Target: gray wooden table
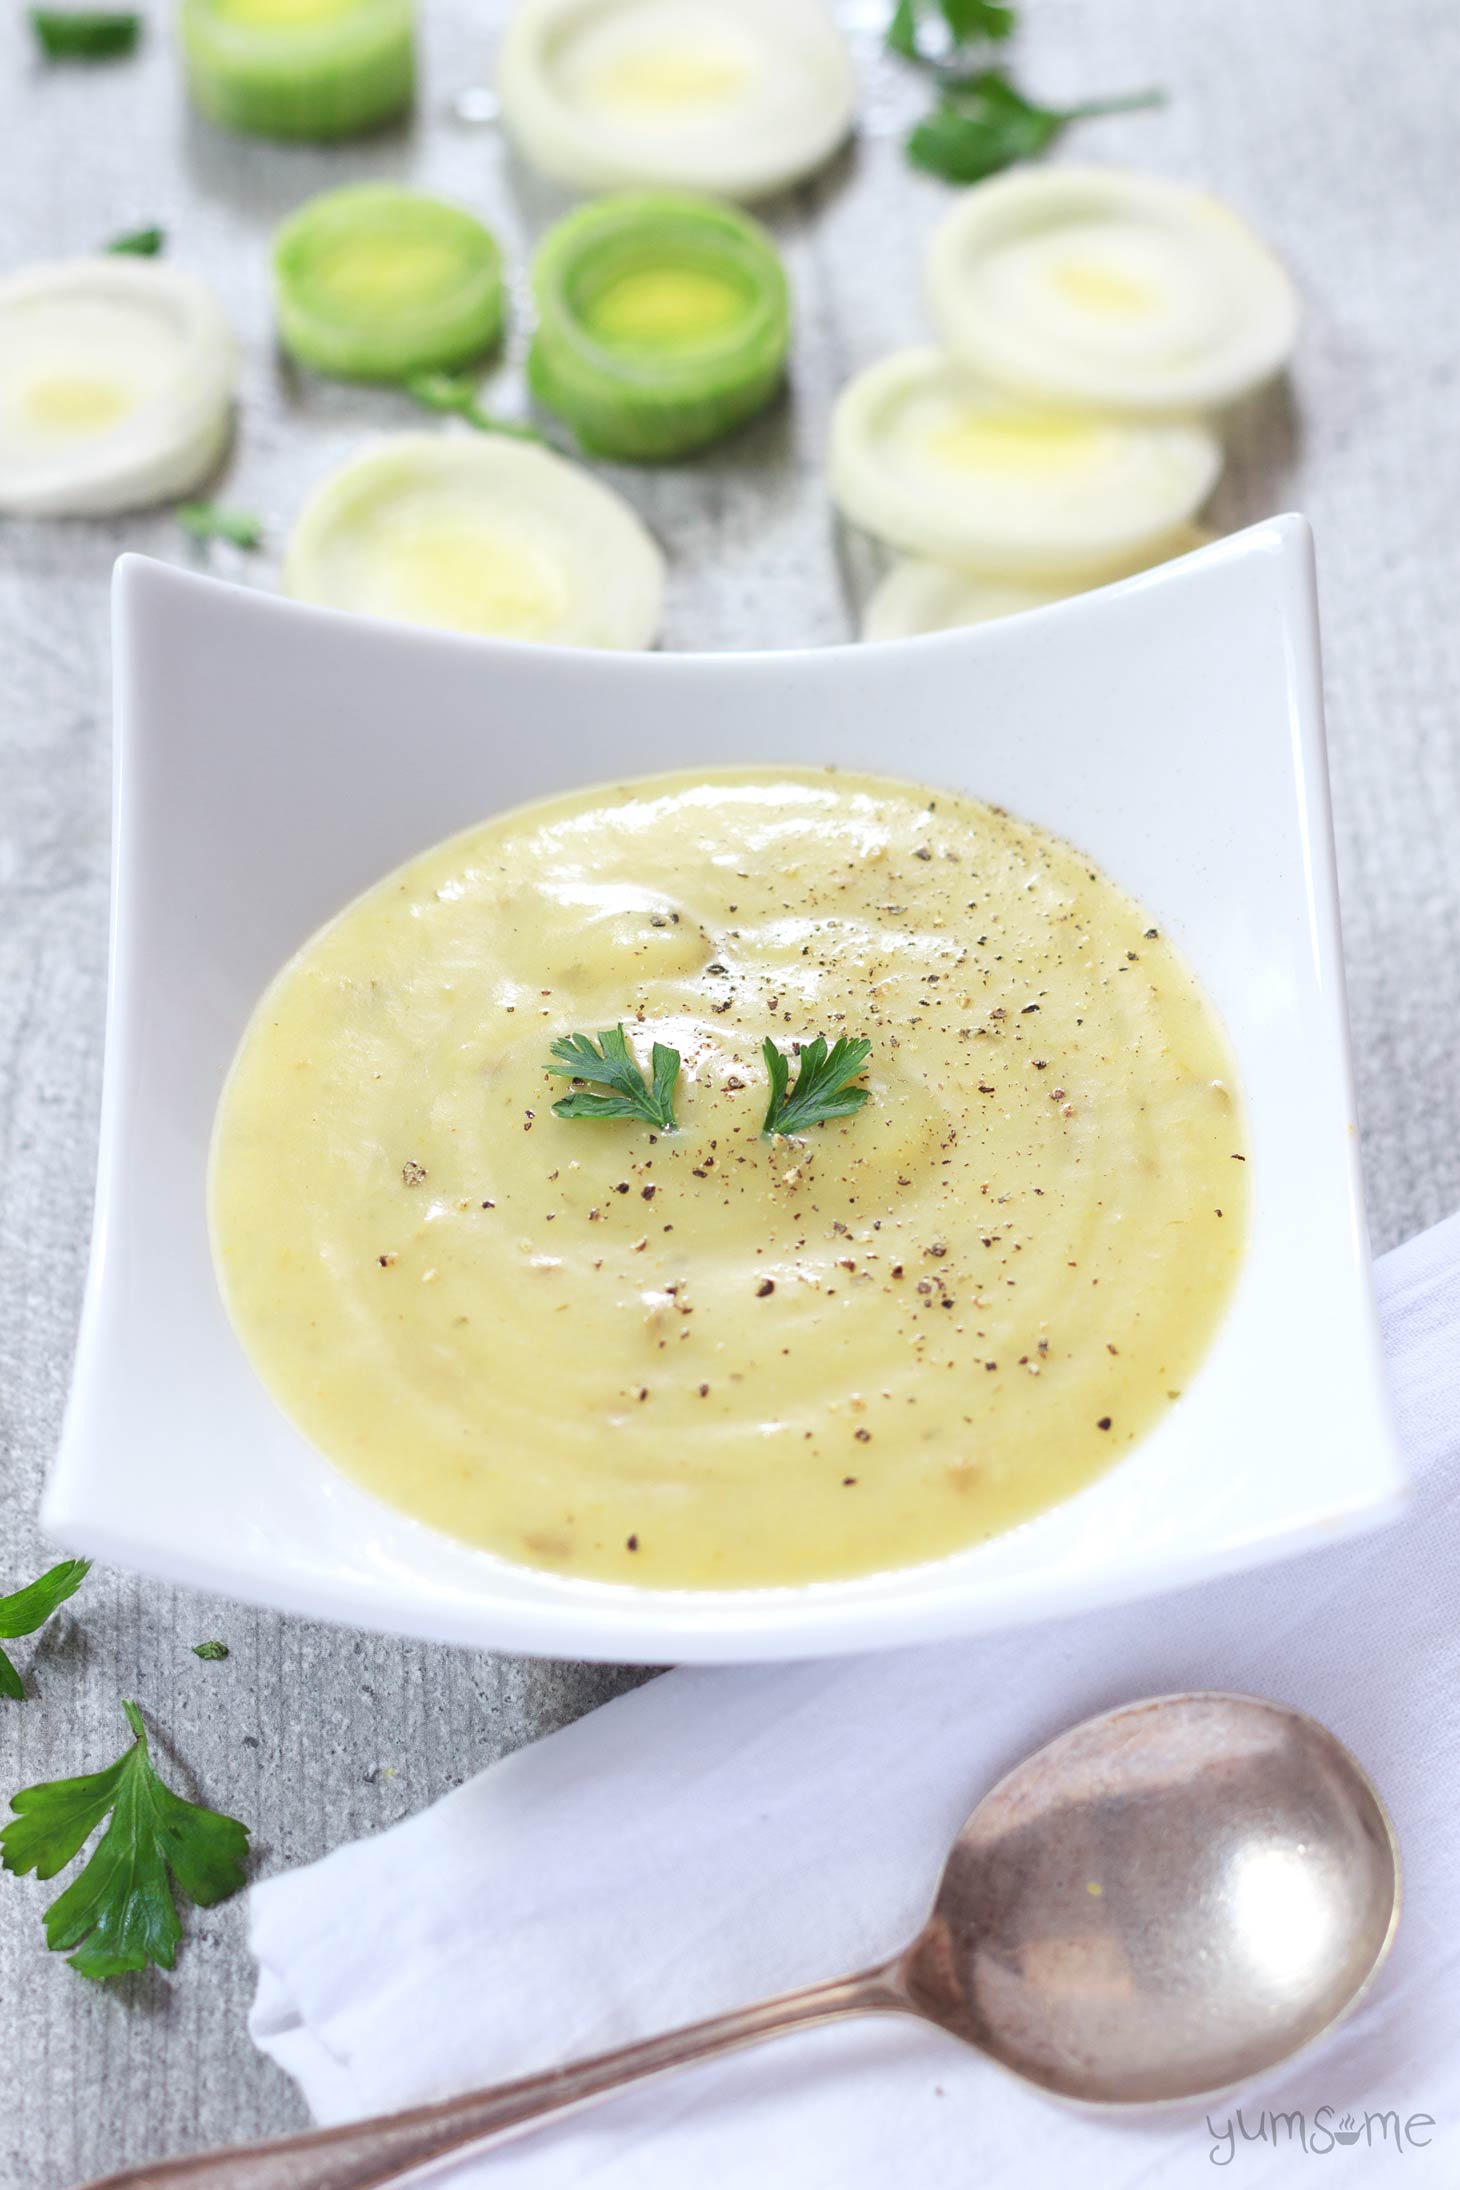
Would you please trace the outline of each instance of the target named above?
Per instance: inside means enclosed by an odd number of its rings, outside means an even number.
[[[1460,475],[1453,430],[1460,331],[1452,220],[1460,182],[1460,17],[1450,0],[1284,0],[1028,0],[1027,79],[1057,99],[1160,83],[1168,109],[1085,131],[1079,151],[1202,181],[1251,213],[1287,258],[1306,298],[1307,323],[1292,388],[1240,420],[1215,516],[1231,525],[1288,505],[1310,513],[1319,539],[1340,854],[1364,1148],[1375,1243],[1381,1249],[1460,1204],[1460,616]],[[33,1514],[62,1411],[87,1249],[104,996],[108,850],[108,568],[121,547],[193,560],[166,513],[109,523],[0,524],[0,1393],[5,1475],[0,1589],[46,1563]],[[426,1803],[495,1757],[601,1701],[635,1675],[482,1656],[334,1631],[99,1572],[27,1658],[31,1700],[0,1704],[0,1790],[106,1763],[123,1743],[118,1697],[139,1697],[205,1798],[253,1823],[260,1870],[301,1863]],[[266,518],[274,552],[308,486],[368,433],[421,422],[400,396],[300,382],[276,361],[269,334],[266,241],[273,222],[314,189],[358,176],[411,177],[483,209],[520,267],[553,202],[515,172],[469,91],[484,82],[501,1],[425,0],[424,84],[412,131],[331,152],[225,140],[188,115],[161,3],[138,59],[98,69],[43,70],[33,63],[16,6],[0,24],[0,269],[90,249],[124,228],[161,221],[174,257],[218,286],[245,341],[241,435],[221,494]],[[867,556],[836,541],[817,470],[829,405],[848,371],[920,333],[919,252],[944,193],[903,170],[896,139],[914,96],[874,53],[881,0],[849,9],[865,71],[867,128],[855,156],[777,215],[799,311],[794,405],[690,470],[622,479],[673,558],[667,644],[680,649],[828,643],[848,637]],[[41,2190],[150,2154],[281,2129],[301,2118],[294,2091],[250,2050],[243,2025],[252,1982],[238,1903],[191,1921],[177,1973],[92,1988],[42,1947],[43,1887],[0,1879],[1,2187]],[[210,551],[219,573],[269,585],[273,560]],[[214,1634],[230,1645],[226,1663],[200,1664],[188,1646]],[[514,399],[519,340],[502,382]]]

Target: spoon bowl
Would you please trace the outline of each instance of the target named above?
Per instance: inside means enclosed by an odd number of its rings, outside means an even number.
[[[1380,1798],[1355,1760],[1326,1728],[1294,1709],[1244,1696],[1190,1693],[1139,1702],[1073,1728],[1015,1768],[982,1799],[953,1844],[930,1923],[899,1966],[902,1981],[917,2010],[1057,2098],[1100,2105],[1153,2105],[1203,2097],[1268,2071],[1318,2037],[1356,2001],[1383,1959],[1397,1926],[1400,1894],[1398,1846]]]
[[[91,2190],[371,2190],[453,2155],[502,2141],[633,2082],[806,2026],[863,2013],[912,2013],[940,2026],[1055,2098],[1105,2107],[1150,2106],[1203,2098],[1274,2069],[1327,2030],[1364,1992],[1391,1944],[1400,1911],[1398,1847],[1382,1803],[1361,1767],[1331,1732],[1293,1708],[1240,1695],[1193,1693],[1142,1700],[1075,1726],[1008,1773],[979,1803],[953,1844],[929,1922],[908,1950],[882,1965],[562,2067],[405,2113],[117,2174]]]

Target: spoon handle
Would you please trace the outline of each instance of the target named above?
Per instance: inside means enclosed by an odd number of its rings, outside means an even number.
[[[546,2119],[574,2110],[625,2085],[803,2027],[866,2012],[916,2011],[900,1984],[895,1962],[855,1976],[816,1985],[567,2065],[401,2113],[204,2155],[163,2160],[110,2175],[87,2190],[374,2190],[434,2161],[510,2138]]]

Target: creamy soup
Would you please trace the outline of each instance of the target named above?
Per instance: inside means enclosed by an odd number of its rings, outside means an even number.
[[[1181,1395],[1217,1327],[1242,1249],[1246,1195],[1242,1116],[1222,1029],[1190,973],[1151,917],[1068,845],[972,799],[870,776],[780,768],[662,777],[560,797],[500,816],[415,859],[347,909],[282,971],[249,1026],[220,1110],[211,1176],[213,1237],[227,1303],[261,1377],[329,1458],[381,1497],[470,1543],[551,1571],[655,1587],[790,1584],[935,1559],[1024,1520],[1108,1469]],[[653,1041],[680,1052],[675,1129],[553,1114],[571,1084],[547,1072],[553,1040],[619,1024],[646,1069]],[[764,1138],[768,1035],[788,1054],[818,1035],[869,1039],[863,1109],[791,1137]]]

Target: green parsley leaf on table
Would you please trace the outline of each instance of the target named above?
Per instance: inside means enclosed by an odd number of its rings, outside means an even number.
[[[151,1762],[144,1723],[134,1702],[121,1705],[136,1739],[111,1767],[88,1776],[40,1783],[11,1797],[14,1815],[0,1832],[0,1857],[6,1870],[49,1880],[71,1862],[104,1819],[110,1820],[84,1868],[45,1912],[46,1943],[54,1951],[71,1950],[70,1965],[87,1978],[99,1981],[153,1964],[171,1970],[180,1933],[174,1888],[199,1906],[211,1907],[242,1886],[249,1833],[242,1823],[184,1800],[165,1785]]]
[[[90,1560],[74,1559],[61,1562],[28,1585],[0,1599],[0,1638],[13,1639],[35,1633],[64,1601],[74,1595],[90,1570]],[[24,1689],[19,1675],[6,1653],[0,1648],[0,1695],[19,1701],[24,1700]]]
[[[1071,123],[1086,119],[1162,104],[1162,94],[1152,91],[1058,109],[1043,107],[1027,99],[1001,71],[985,70],[968,77],[944,80],[940,101],[931,114],[910,132],[906,146],[908,160],[915,166],[953,183],[971,184],[1047,150]]]
[[[128,255],[154,258],[163,252],[166,240],[165,231],[159,226],[152,226],[120,234],[105,246],[106,255]]]
[[[851,1084],[864,1069],[871,1047],[870,1040],[840,1037],[828,1052],[824,1038],[819,1036],[801,1048],[796,1084],[788,1090],[789,1062],[769,1037],[762,1047],[772,1090],[761,1134],[766,1137],[800,1133],[817,1124],[857,1112],[869,1099],[869,1090]]]
[[[193,1654],[200,1659],[211,1662],[225,1660],[230,1655],[228,1646],[220,1640],[209,1639],[192,1646]]]
[[[581,1089],[553,1104],[554,1114],[567,1119],[637,1118],[667,1133],[677,1129],[673,1108],[674,1089],[682,1062],[680,1052],[655,1042],[651,1054],[652,1082],[648,1084],[628,1048],[623,1025],[599,1032],[597,1049],[589,1037],[579,1032],[551,1044],[552,1061],[546,1069],[554,1075],[585,1081],[613,1091],[604,1095]]]
[[[999,0],[897,0],[886,37],[888,47],[903,58],[927,66],[938,66],[938,57],[924,49],[923,26],[929,14],[939,18],[945,46],[960,47],[978,41],[999,43],[1011,37],[1016,25],[1015,9]]]
[[[54,9],[31,7],[27,14],[34,36],[48,59],[102,59],[131,54],[138,42],[143,18],[137,13],[105,10]]]
[[[885,38],[889,51],[929,73],[937,92],[937,106],[909,133],[905,148],[910,164],[955,184],[974,184],[1017,162],[1040,156],[1073,122],[1158,105],[1163,96],[1153,91],[1055,109],[1028,99],[1001,68],[974,65],[1013,36],[1017,10],[1001,0],[897,0]]]
[[[1016,9],[1000,0],[940,0],[941,11],[955,44],[965,44],[977,39],[999,42],[1009,39],[1016,26]]]
[[[263,538],[263,522],[252,514],[226,510],[211,502],[198,501],[180,504],[175,513],[180,525],[199,541],[222,539],[241,549],[251,551],[259,547]]]
[[[919,43],[919,13],[917,0],[897,0],[886,35],[885,42],[889,50],[909,61],[916,62],[922,58]]]
[[[533,428],[499,418],[480,407],[478,386],[469,376],[440,370],[432,370],[413,375],[404,382],[407,393],[426,409],[460,417],[479,431],[540,443],[544,438]]]

